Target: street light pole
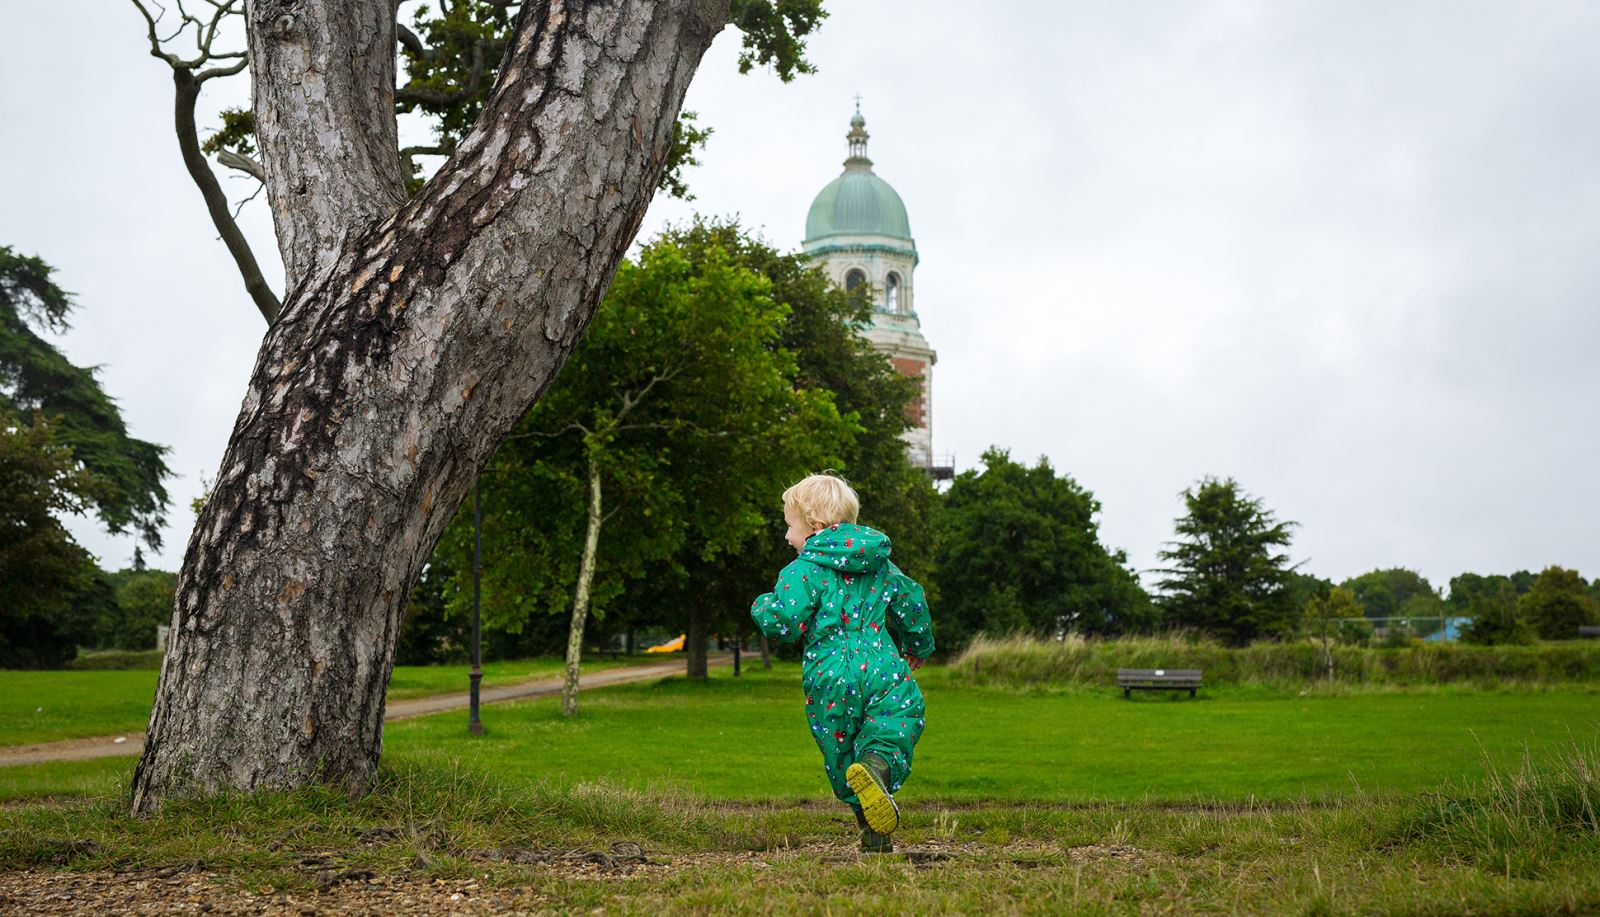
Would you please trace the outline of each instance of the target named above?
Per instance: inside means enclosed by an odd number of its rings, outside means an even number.
[[[483,727],[479,717],[481,670],[480,586],[481,574],[481,479],[475,481],[474,490],[473,608],[471,634],[471,656],[469,721],[468,728],[472,735],[483,735]]]

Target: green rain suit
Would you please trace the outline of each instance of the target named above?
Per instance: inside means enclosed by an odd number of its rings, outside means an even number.
[[[846,769],[867,751],[877,752],[889,765],[889,792],[897,791],[910,773],[913,749],[924,728],[925,702],[901,650],[926,659],[935,649],[923,588],[889,561],[891,541],[883,532],[846,522],[823,530],[808,538],[798,558],[781,571],[774,591],[757,598],[751,609],[752,619],[765,635],[783,643],[805,637],[803,680],[808,720],[836,797],[853,806],[859,803],[845,776]]]

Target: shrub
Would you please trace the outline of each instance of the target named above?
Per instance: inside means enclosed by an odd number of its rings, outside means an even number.
[[[66,664],[66,668],[74,670],[160,670],[164,653],[158,650],[128,651],[119,650],[80,655]]]
[[[1116,668],[1197,668],[1203,670],[1206,684],[1258,683],[1296,686],[1328,677],[1321,645],[1308,641],[1258,643],[1242,648],[1228,648],[1204,636],[1176,633],[1160,636],[1097,640],[1070,634],[1064,641],[1022,636],[997,638],[979,635],[950,666],[957,676],[974,682],[1015,686],[1104,686],[1113,682]],[[1600,645],[1575,643],[1522,646],[1476,646],[1453,643],[1420,643],[1392,649],[1340,645],[1331,647],[1335,682],[1410,685],[1459,682],[1490,684],[1506,682],[1565,683],[1600,680]]]

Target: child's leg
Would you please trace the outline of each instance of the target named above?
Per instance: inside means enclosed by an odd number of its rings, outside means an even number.
[[[925,706],[923,697],[915,681],[908,677],[889,681],[882,691],[868,697],[859,729],[855,735],[854,750],[856,760],[869,752],[875,752],[888,766],[888,791],[897,792],[908,777],[911,769],[913,749],[923,731],[925,720]]]
[[[858,801],[847,780],[846,771],[856,758],[855,751],[861,719],[861,695],[853,690],[848,693],[836,683],[819,677],[808,688],[806,710],[813,737],[821,753],[826,775],[837,798],[853,807],[858,807]]]

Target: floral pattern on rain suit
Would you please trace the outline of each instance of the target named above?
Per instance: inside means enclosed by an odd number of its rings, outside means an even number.
[[[925,702],[901,651],[926,659],[935,649],[923,588],[889,561],[891,541],[885,534],[858,524],[844,523],[820,531],[807,540],[797,559],[782,570],[773,591],[754,600],[750,616],[764,634],[782,643],[805,638],[803,677],[807,717],[837,798],[854,806],[858,800],[844,777],[847,767],[868,751],[877,751],[890,766],[890,793],[898,790],[910,773],[913,749],[925,726]]]

